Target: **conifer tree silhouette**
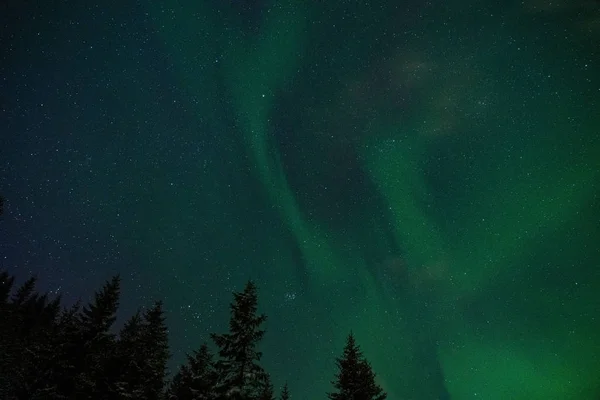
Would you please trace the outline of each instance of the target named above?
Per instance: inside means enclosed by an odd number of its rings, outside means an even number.
[[[351,332],[347,338],[346,344],[341,358],[337,358],[336,363],[338,367],[339,371],[336,375],[336,380],[332,382],[336,391],[327,394],[330,400],[385,400],[387,395],[380,386],[375,383],[375,375],[370,365],[363,355],[359,347],[356,343],[353,335]]]
[[[207,344],[203,344],[200,348],[191,355],[187,355],[187,363],[182,365],[177,373],[174,377],[167,393],[167,400],[211,400],[215,398],[215,386],[217,381],[217,377],[214,365],[213,356],[209,350]]]
[[[210,335],[218,348],[219,359],[216,363],[216,368],[219,378],[216,388],[218,399],[244,400],[255,399],[259,397],[268,381],[268,376],[264,370],[259,364],[262,354],[257,348],[265,333],[261,327],[267,317],[262,314],[257,314],[257,290],[255,284],[249,280],[242,292],[234,292],[234,301],[230,306],[231,314],[228,333]]]
[[[145,381],[145,388],[144,395],[146,400],[161,400],[165,387],[165,380],[167,372],[167,362],[169,358],[168,337],[168,329],[166,325],[162,301],[156,301],[153,306],[146,311],[143,315],[143,322],[141,336],[141,340],[144,346],[145,367],[143,372]]]
[[[289,400],[290,398],[290,396],[287,382],[283,385],[282,391],[280,396],[280,400]]]
[[[78,399],[92,399],[109,396],[115,383],[107,381],[104,377],[111,360],[114,356],[114,352],[116,339],[115,334],[110,331],[116,319],[116,313],[119,305],[120,287],[120,276],[115,276],[100,289],[94,295],[94,300],[83,308],[77,316],[79,335],[76,345],[80,355],[75,362],[76,369],[78,373],[76,377],[75,392]]]

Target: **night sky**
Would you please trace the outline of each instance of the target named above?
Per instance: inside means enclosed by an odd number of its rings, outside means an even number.
[[[293,399],[325,399],[346,335],[352,330],[390,399],[435,399],[446,391],[455,399],[591,399],[600,396],[600,5],[594,0],[451,1],[323,1],[211,0],[96,2],[92,1],[11,1],[0,8],[0,193],[7,199],[0,225],[0,265],[22,280],[37,273],[41,290],[62,294],[66,304],[88,297],[116,272],[124,279],[120,321],[157,298],[165,301],[171,338],[172,369],[214,332],[226,331],[231,294],[251,278],[259,285],[259,309],[268,315],[263,363],[278,387],[288,380]]]

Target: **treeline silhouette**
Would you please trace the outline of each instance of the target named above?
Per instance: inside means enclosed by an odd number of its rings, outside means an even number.
[[[97,399],[180,400],[275,400],[274,388],[269,375],[260,364],[262,353],[257,349],[266,331],[261,328],[267,317],[258,313],[257,287],[250,280],[241,292],[234,292],[230,310],[229,332],[211,335],[215,354],[206,343],[201,344],[170,378],[167,371],[167,362],[169,358],[168,333],[162,302],[158,301],[132,315],[117,333],[113,330],[119,305],[120,277],[114,277],[95,293],[90,304],[62,307],[60,296],[53,298],[35,291],[36,278],[31,278],[16,289],[14,277],[4,270],[0,275],[0,399],[11,400]],[[338,371],[332,382],[333,390],[325,395],[331,400],[384,400],[388,395],[376,384],[374,372],[350,333],[341,357],[337,359]],[[280,392],[279,399],[286,400],[292,397],[286,383]]]

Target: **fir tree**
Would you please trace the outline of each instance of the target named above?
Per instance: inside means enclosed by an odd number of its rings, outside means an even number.
[[[56,385],[59,398],[69,398],[75,390],[76,380],[79,371],[81,360],[85,358],[81,353],[82,349],[79,316],[81,308],[80,302],[78,302],[66,310],[64,308],[58,318],[55,337],[57,359],[53,369],[53,379]]]
[[[104,285],[102,289],[94,294],[94,301],[90,304],[84,307],[80,316],[80,325],[85,339],[105,340],[109,338],[114,338],[114,334],[110,333],[110,329],[115,321],[119,304],[120,288],[120,277],[117,275]]]
[[[106,283],[100,291],[95,293],[93,302],[83,308],[82,312],[78,314],[78,322],[79,334],[77,345],[80,355],[75,363],[79,372],[76,381],[76,398],[81,399],[109,398],[115,383],[105,379],[110,361],[115,355],[115,336],[110,330],[116,319],[116,314],[119,305],[120,287],[120,277],[116,276]]]
[[[142,341],[142,318],[139,310],[124,325],[119,334],[119,338],[116,345],[116,355],[112,362],[113,366],[113,370],[117,372],[116,383],[114,389],[115,398],[120,399],[125,399],[140,400],[144,398],[145,382],[144,375],[145,353],[144,344]]]
[[[370,365],[363,355],[355,341],[353,334],[349,333],[342,357],[336,360],[339,371],[336,375],[336,380],[332,382],[336,391],[328,394],[329,400],[385,400],[387,395],[380,386],[375,383],[375,375]]]
[[[143,322],[140,340],[144,347],[144,353],[145,360],[143,370],[143,374],[145,381],[144,399],[149,400],[157,400],[163,397],[167,372],[167,362],[169,358],[168,337],[168,329],[165,322],[164,312],[161,301],[156,301],[154,305],[143,314]]]
[[[3,300],[0,310],[1,313],[0,322],[0,398],[14,398],[16,384],[23,379],[23,360],[20,349],[22,347],[24,338],[20,335],[22,317],[21,307],[15,304],[16,295],[10,296],[11,291],[14,283],[14,278],[7,273],[2,273],[2,287],[6,294],[3,294]],[[30,283],[20,287],[17,291],[25,294],[19,295],[19,298],[29,297],[34,288]],[[25,299],[19,301],[22,303]]]
[[[290,398],[289,389],[288,391],[288,386],[287,382],[283,385],[282,391],[280,396],[280,400],[289,400]]]
[[[182,365],[177,373],[174,377],[167,393],[167,400],[211,400],[215,398],[215,387],[217,380],[217,376],[214,367],[213,357],[209,350],[207,345],[203,344],[198,351],[194,351],[193,355],[188,355],[186,364]]]
[[[257,289],[253,282],[249,280],[243,292],[234,292],[234,302],[230,305],[231,315],[229,326],[229,332],[224,334],[212,334],[211,337],[217,346],[220,359],[215,363],[219,379],[217,386],[217,392],[220,399],[242,400],[255,399],[260,395],[263,390],[267,375],[259,363],[262,353],[257,350],[258,344],[266,332],[260,328],[266,319],[265,315],[257,315]]]
[[[2,271],[0,274],[0,311],[7,305],[9,298],[10,293],[13,287],[15,278],[13,276],[9,275],[7,271]]]
[[[5,273],[1,277],[6,291],[3,295],[2,312],[3,322],[0,326],[0,398],[31,399],[55,399],[56,389],[53,378],[54,365],[57,361],[56,340],[56,331],[57,321],[60,310],[60,297],[50,301],[47,294],[41,295],[35,291],[35,278],[28,279],[7,302],[8,296],[14,280]]]
[[[3,270],[0,274],[0,398],[8,398],[10,391],[12,390],[11,375],[13,371],[13,363],[17,358],[17,351],[18,347],[15,341],[16,338],[14,316],[14,307],[10,300],[10,296],[14,283],[15,278]]]
[[[189,392],[187,381],[189,380],[190,374],[189,368],[187,364],[182,364],[179,368],[178,372],[174,375],[167,389],[166,396],[166,400],[183,400],[190,397],[191,395]]]
[[[12,298],[12,303],[15,307],[19,307],[29,300],[32,296],[36,296],[35,292],[35,286],[37,278],[31,276],[24,284],[18,288],[16,292]]]
[[[40,295],[35,294],[22,306],[23,318],[21,322],[21,355],[20,360],[22,377],[16,388],[17,397],[24,399],[54,399],[59,397],[54,377],[56,368],[60,358],[59,347],[59,338],[57,334],[58,322],[60,311],[60,296],[50,301],[47,295]]]
[[[270,378],[268,375],[264,378],[264,382],[262,384],[262,388],[259,395],[258,400],[275,400],[274,393],[274,388],[270,380]]]
[[[9,300],[10,295],[14,282],[14,277],[10,275],[5,271],[1,271],[0,276],[0,356],[0,398],[8,398],[10,387],[10,382],[8,374],[11,369],[10,366],[12,360],[10,360],[11,350],[15,345],[11,342],[14,337],[11,331],[13,326],[13,307]]]

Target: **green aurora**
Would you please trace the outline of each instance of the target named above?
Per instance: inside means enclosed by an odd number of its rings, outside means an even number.
[[[137,72],[133,84],[123,77],[119,93],[128,100],[113,106],[119,131],[130,132],[110,139],[95,131],[74,140],[80,148],[121,149],[97,154],[90,162],[114,168],[107,176],[74,188],[82,205],[89,193],[106,194],[95,227],[111,234],[135,262],[149,266],[142,272],[152,295],[160,294],[170,309],[175,358],[223,326],[225,316],[206,315],[206,323],[196,324],[177,312],[188,304],[224,309],[230,292],[251,276],[259,282],[261,308],[269,317],[263,360],[278,386],[287,380],[294,398],[323,399],[334,373],[334,357],[340,353],[347,333],[352,330],[391,399],[437,399],[446,390],[452,399],[587,399],[600,394],[600,246],[600,52],[600,8],[584,0],[544,7],[534,0],[497,5],[471,1],[386,3],[277,1],[208,1],[142,2],[154,40],[176,89],[154,104],[162,89],[138,90],[156,77],[150,72]],[[177,152],[162,153],[168,141],[179,142],[181,151],[201,146],[198,155],[179,162]],[[185,118],[175,109],[162,106],[172,97],[186,106]],[[84,182],[80,172],[66,173],[71,182]],[[151,113],[149,131],[136,125]],[[119,72],[122,60],[104,60]],[[150,132],[167,131],[159,141]],[[125,221],[116,228],[117,215]]]
[[[320,352],[334,354],[347,331],[354,330],[392,398],[437,398],[419,352],[419,332],[437,330],[437,350],[448,389],[454,398],[518,399],[549,398],[582,398],[598,389],[599,323],[591,317],[598,306],[598,282],[585,279],[597,269],[598,251],[591,238],[598,237],[599,120],[587,98],[599,99],[592,71],[559,64],[571,58],[585,63],[584,46],[565,49],[562,37],[546,42],[525,29],[546,28],[545,15],[509,7],[473,26],[476,15],[463,15],[460,10],[421,6],[419,23],[407,21],[394,6],[345,5],[334,2],[311,5],[294,1],[262,5],[269,10],[251,23],[242,17],[213,44],[193,40],[200,30],[213,37],[221,15],[204,7],[195,12],[207,18],[195,23],[185,6],[175,11],[177,17],[165,22],[164,40],[179,52],[173,61],[182,68],[182,83],[192,92],[205,92],[207,83],[184,61],[207,46],[222,49],[222,73],[236,123],[235,140],[244,144],[252,176],[262,184],[266,200],[298,248],[301,267],[307,269],[306,297],[328,304],[329,313],[314,316],[308,330],[332,329]],[[293,274],[289,242],[260,246],[273,257],[266,265],[274,285]],[[431,298],[427,313],[414,314],[405,295],[394,292],[403,278]],[[323,382],[323,369],[303,366],[299,381]],[[523,29],[523,20],[537,25]]]

